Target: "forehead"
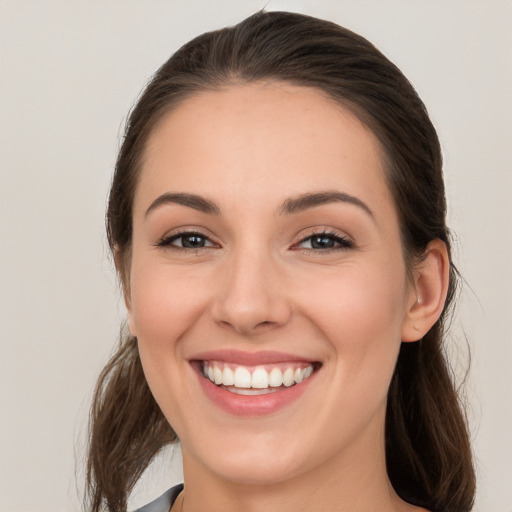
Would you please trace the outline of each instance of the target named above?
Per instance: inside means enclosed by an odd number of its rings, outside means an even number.
[[[215,193],[231,200],[264,205],[273,201],[280,202],[288,197],[318,189],[342,189],[347,193],[366,196],[369,201],[391,201],[384,177],[380,145],[374,134],[349,110],[316,89],[277,82],[235,84],[217,91],[201,92],[187,99],[163,117],[155,128],[147,143],[136,198],[136,205],[143,206],[164,192],[192,192],[210,197]]]

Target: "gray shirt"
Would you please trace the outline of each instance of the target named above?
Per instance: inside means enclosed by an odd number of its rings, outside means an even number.
[[[169,512],[171,507],[180,493],[183,489],[183,484],[179,484],[165,492],[164,494],[155,500],[148,504],[136,510],[135,512]]]

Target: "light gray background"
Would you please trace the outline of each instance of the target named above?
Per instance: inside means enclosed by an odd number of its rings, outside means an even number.
[[[112,350],[124,314],[103,233],[103,217],[109,180],[127,112],[151,73],[178,47],[197,33],[234,23],[265,5],[265,0],[114,1],[0,0],[0,512],[48,512],[80,510],[75,481],[75,459],[80,487],[87,408],[97,373]],[[512,346],[509,332],[512,315],[512,206],[512,2],[508,0],[369,0],[269,1],[267,8],[304,12],[333,20],[361,33],[383,50],[409,77],[428,106],[443,143],[451,225],[457,234],[456,261],[467,281],[450,348],[459,375],[467,355],[464,331],[472,350],[472,369],[467,390],[479,478],[477,512],[512,512]],[[131,506],[140,505],[180,479],[179,455],[171,466],[167,453],[137,488]]]

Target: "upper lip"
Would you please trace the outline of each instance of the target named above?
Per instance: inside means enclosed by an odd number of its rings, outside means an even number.
[[[222,350],[214,350],[195,354],[188,359],[191,361],[219,361],[246,366],[253,366],[270,364],[274,363],[295,362],[305,362],[310,363],[316,360],[291,354],[275,351],[266,351],[250,352],[233,349],[224,349]]]

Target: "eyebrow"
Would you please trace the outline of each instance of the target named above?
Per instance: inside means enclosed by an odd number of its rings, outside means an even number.
[[[307,193],[294,198],[287,199],[278,210],[278,214],[291,214],[298,213],[313,207],[339,202],[347,203],[359,207],[369,215],[373,219],[374,215],[370,208],[363,201],[356,197],[346,193],[338,191],[322,191],[313,193]],[[164,193],[153,201],[146,211],[146,216],[152,211],[162,205],[169,204],[176,204],[183,205],[204,213],[214,215],[221,215],[221,210],[214,202],[196,194],[184,193]]]
[[[361,199],[346,193],[338,191],[320,191],[322,192],[309,193],[293,198],[288,199],[285,201],[280,209],[280,214],[291,214],[300,212],[313,207],[338,202],[347,203],[358,207],[365,211],[374,220],[374,215],[372,211]]]
[[[219,215],[221,212],[220,208],[213,202],[198,195],[186,193],[165,193],[154,200],[146,211],[145,215],[147,216],[153,210],[162,205],[169,204],[177,204],[189,207],[207,214]]]

